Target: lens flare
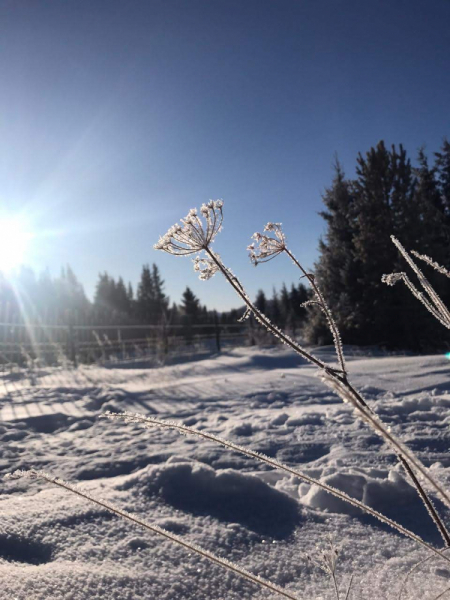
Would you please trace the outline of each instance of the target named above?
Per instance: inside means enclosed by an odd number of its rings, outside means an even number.
[[[0,272],[7,273],[24,262],[26,255],[32,235],[24,220],[17,217],[0,217]]]

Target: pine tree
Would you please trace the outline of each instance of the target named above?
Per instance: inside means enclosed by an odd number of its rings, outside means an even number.
[[[307,310],[302,305],[309,300],[311,295],[306,286],[301,283],[299,283],[297,288],[293,283],[289,294],[289,298],[295,326],[295,328],[298,326],[302,327],[306,319],[307,315]]]
[[[182,295],[182,300],[181,304],[183,312],[186,318],[186,322],[190,324],[198,324],[201,311],[200,301],[195,295],[189,287],[186,288]]]
[[[113,303],[114,301],[114,308],[121,313],[128,316],[130,313],[130,307],[129,300],[126,287],[122,278],[120,277],[115,285]]]
[[[141,278],[138,285],[136,305],[138,318],[140,319],[142,323],[151,324],[155,321],[155,292],[153,282],[153,278],[148,265],[144,265],[142,269]]]
[[[345,341],[349,343],[358,343],[358,330],[363,326],[364,316],[359,310],[358,304],[361,292],[358,280],[362,268],[357,256],[354,240],[357,226],[354,189],[352,182],[348,181],[338,160],[335,165],[335,173],[331,187],[325,190],[323,199],[326,209],[319,214],[325,219],[327,226],[325,238],[319,240],[319,249],[320,257],[314,268],[314,273],[322,292],[333,312],[334,317]],[[314,343],[323,344],[332,344],[332,339],[322,311],[314,306],[309,309],[305,335]],[[296,306],[302,304],[295,299]],[[305,294],[307,288],[303,288],[302,293]]]
[[[159,270],[156,264],[152,264],[152,276],[154,299],[154,318],[155,322],[160,323],[167,320],[167,313],[169,301],[164,292],[164,282],[160,276]]]
[[[282,328],[287,327],[292,327],[293,321],[292,307],[290,300],[290,295],[284,282],[281,289],[279,301],[280,311],[280,321]]]
[[[422,350],[439,340],[439,335],[416,301],[404,288],[395,293],[380,282],[384,273],[405,270],[405,265],[390,240],[390,235],[395,234],[407,248],[429,249],[429,253],[436,257],[448,252],[449,234],[447,230],[445,186],[446,160],[444,151],[437,156],[435,169],[430,169],[423,151],[419,154],[419,167],[414,170],[403,146],[388,148],[381,142],[364,156],[360,154],[357,159],[357,178],[353,181],[346,180],[338,164],[333,183],[323,197],[327,210],[320,214],[327,220],[326,239],[319,242],[320,257],[315,270],[317,280],[332,311],[345,343],[364,344],[383,344],[390,347],[405,347]],[[323,317],[315,308],[310,308],[312,315],[308,330],[311,341],[318,343],[330,343],[331,339]],[[450,164],[450,145],[447,149]]]
[[[260,289],[257,293],[255,301],[255,305],[262,313],[266,313],[267,309],[267,300],[264,291]]]
[[[436,171],[441,198],[447,218],[450,216],[450,142],[445,138],[440,152],[435,152],[436,163]]]
[[[270,300],[269,309],[269,314],[271,319],[275,324],[280,325],[281,319],[281,310],[279,297],[275,287],[273,287],[272,296]]]
[[[188,344],[191,344],[193,340],[193,331],[192,327],[200,322],[201,310],[200,301],[188,286],[182,294],[181,306],[183,314],[182,317],[183,329],[183,333],[185,340]]]

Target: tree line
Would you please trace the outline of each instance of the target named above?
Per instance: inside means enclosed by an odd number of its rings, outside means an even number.
[[[364,345],[382,345],[388,348],[404,348],[423,351],[447,347],[449,340],[446,330],[435,321],[405,287],[398,285],[394,290],[381,282],[382,275],[409,269],[390,240],[390,234],[395,235],[407,249],[414,249],[429,256],[448,268],[450,264],[450,143],[445,139],[441,149],[433,154],[430,162],[423,148],[418,151],[417,162],[414,167],[403,146],[387,148],[382,140],[364,155],[359,154],[356,161],[356,178],[347,178],[340,164],[336,163],[333,181],[323,196],[325,210],[319,214],[326,220],[326,233],[319,243],[319,258],[315,266],[315,276],[332,311],[345,343]],[[310,342],[323,344],[332,342],[323,314],[311,307],[305,333]],[[421,264],[429,279],[448,306],[450,301],[450,280]]]
[[[6,278],[0,272],[0,322],[14,322],[26,320],[60,324],[122,325],[126,324],[165,325],[191,325],[236,324],[244,312],[243,308],[220,312],[205,307],[189,287],[184,290],[179,303],[171,302],[165,291],[164,282],[157,264],[143,266],[140,278],[135,290],[130,283],[126,284],[121,276],[116,279],[106,272],[99,274],[93,301],[89,301],[81,284],[70,266],[63,268],[59,276],[52,278],[47,270],[38,276],[30,267],[22,267],[14,277]],[[289,327],[299,329],[306,316],[306,310],[299,306],[308,298],[308,292],[302,284],[293,285],[289,291],[284,284],[279,293],[274,289],[271,297],[267,298],[263,290],[259,290],[256,299],[256,305],[275,321]]]
[[[341,165],[336,162],[333,180],[323,195],[324,210],[320,213],[326,223],[326,233],[319,242],[319,257],[314,269],[315,276],[332,311],[345,344],[374,345],[423,351],[449,347],[447,333],[402,286],[391,289],[381,282],[382,275],[408,268],[389,238],[393,233],[407,249],[415,249],[448,268],[450,264],[450,143],[445,139],[440,150],[427,157],[424,149],[420,149],[414,166],[403,145],[387,147],[382,140],[366,153],[357,155],[355,177],[347,178]],[[58,277],[51,277],[47,270],[39,275],[24,266],[12,280],[0,275],[0,317],[2,321],[27,318],[66,324],[72,320],[95,325],[141,324],[168,325],[195,325],[221,323],[236,323],[243,313],[243,308],[217,313],[203,305],[188,286],[178,303],[171,303],[165,292],[164,283],[157,264],[143,266],[140,278],[135,290],[120,277],[116,279],[106,272],[99,275],[93,301],[88,300],[81,284],[69,266],[63,269]],[[314,344],[331,344],[332,340],[323,315],[315,305],[305,308],[301,305],[311,297],[309,289],[299,282],[268,295],[260,289],[255,298],[255,305],[278,325]],[[446,304],[450,306],[450,280],[424,266],[428,277]]]

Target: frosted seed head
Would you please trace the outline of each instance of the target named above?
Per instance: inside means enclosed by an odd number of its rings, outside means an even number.
[[[193,259],[193,263],[194,271],[199,272],[199,280],[208,280],[214,276],[219,269],[217,265],[213,260],[208,258],[203,258],[198,256]]]
[[[267,262],[285,250],[286,246],[286,239],[281,227],[281,223],[267,223],[263,231],[273,232],[275,237],[262,234],[258,232],[254,233],[252,239],[256,241],[248,247],[250,260],[255,266],[260,262]]]
[[[403,272],[399,273],[383,274],[381,281],[386,284],[390,286],[394,286],[398,281],[404,280],[405,275]]]
[[[181,220],[181,224],[176,224],[171,227],[164,236],[161,236],[159,240],[153,247],[157,250],[162,250],[170,254],[177,255],[188,255],[200,252],[208,247],[214,240],[222,225],[223,217],[222,209],[223,203],[221,200],[214,201],[210,200],[207,204],[203,204],[199,212],[204,219],[203,223],[196,208],[191,209],[185,218]]]

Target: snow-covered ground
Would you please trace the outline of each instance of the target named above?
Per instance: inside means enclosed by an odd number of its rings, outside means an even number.
[[[138,425],[99,419],[101,412],[126,410],[176,420],[216,434],[280,460],[348,492],[439,545],[431,520],[402,475],[390,450],[318,379],[316,370],[285,349],[237,349],[209,359],[151,369],[86,367],[70,372],[49,372],[35,388],[16,381],[0,386],[0,474],[20,469],[37,468],[81,485],[84,489],[241,565],[308,600],[336,598],[329,577],[305,558],[305,554],[315,555],[331,534],[340,550],[336,574],[343,593],[352,572],[355,578],[349,600],[397,598],[401,582],[411,566],[428,554],[413,543],[321,491],[220,446],[168,430],[147,430]],[[0,600],[45,600],[137,599],[156,600],[237,600],[276,598],[271,594],[227,571],[84,500],[41,480],[19,479],[0,483]],[[448,486],[450,477],[450,365],[446,357],[352,357],[349,366],[352,381],[392,430],[431,468],[438,479]],[[411,578],[404,598],[431,599],[450,585],[450,565],[434,559],[425,563]]]

